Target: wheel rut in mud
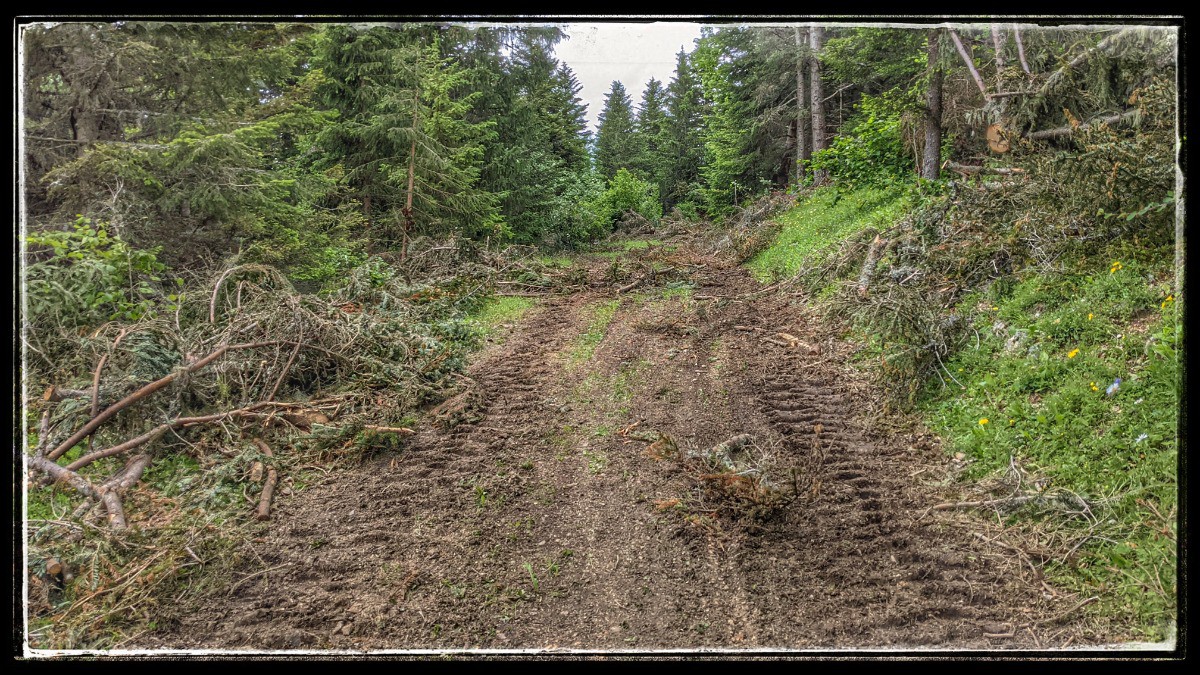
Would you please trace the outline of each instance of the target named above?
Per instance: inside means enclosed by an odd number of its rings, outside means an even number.
[[[989,637],[1046,610],[1044,598],[1017,582],[1013,560],[928,511],[940,495],[918,476],[945,460],[910,437],[876,437],[862,421],[867,385],[844,364],[848,350],[784,296],[763,294],[743,270],[712,259],[694,267],[689,294],[648,287],[628,296],[596,289],[544,301],[521,321],[503,343],[483,351],[468,370],[467,392],[435,410],[399,453],[375,458],[279,502],[276,519],[252,552],[242,579],[178,611],[174,622],[144,641],[151,647],[354,649],[571,648],[575,649],[944,647],[985,648],[1033,647],[1035,636]],[[763,515],[730,518],[727,510],[702,508],[705,485],[684,461],[655,453],[654,439],[670,439],[683,456],[699,453],[741,433],[780,464],[809,467],[806,495]],[[593,353],[580,357],[580,336],[595,329],[598,306],[620,301]],[[800,339],[803,349],[763,339],[780,332]],[[592,262],[593,277],[602,274],[605,261]]]

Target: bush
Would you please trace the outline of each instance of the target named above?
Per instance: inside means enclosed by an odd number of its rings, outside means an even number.
[[[658,197],[658,190],[656,186],[640,179],[623,167],[609,182],[607,190],[600,196],[595,205],[595,211],[600,222],[610,228],[615,221],[628,211],[636,212],[654,224],[662,217],[662,207]]]
[[[152,311],[162,294],[160,274],[167,268],[157,260],[158,249],[140,250],[109,234],[107,223],[79,216],[71,230],[38,233],[26,236],[29,263],[25,276],[26,316],[29,339],[40,343],[38,350],[48,359],[53,359],[58,350],[56,336],[74,336],[91,330],[107,321],[137,321]]]
[[[811,165],[814,170],[826,170],[838,182],[848,186],[883,185],[911,178],[916,172],[915,159],[904,144],[904,107],[891,93],[877,97],[864,95],[857,114],[845,126],[846,130],[835,138],[830,148],[814,153]]]

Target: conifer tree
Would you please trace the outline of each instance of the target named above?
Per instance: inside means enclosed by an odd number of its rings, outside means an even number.
[[[639,159],[639,155],[635,133],[632,103],[621,81],[614,81],[610,91],[605,98],[604,108],[599,117],[599,123],[596,141],[596,169],[604,180],[611,180],[619,169],[635,167]]]

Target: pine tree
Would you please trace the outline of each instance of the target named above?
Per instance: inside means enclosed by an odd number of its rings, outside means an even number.
[[[599,117],[599,123],[596,141],[596,167],[602,178],[607,181],[615,177],[617,170],[636,166],[639,156],[634,127],[634,119],[631,100],[621,82],[613,81],[611,91],[606,95],[604,108]]]

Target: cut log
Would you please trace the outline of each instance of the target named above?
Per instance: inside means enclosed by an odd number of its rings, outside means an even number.
[[[259,504],[255,516],[257,520],[267,520],[270,516],[270,505],[273,494],[278,478],[277,470],[273,466],[267,465],[267,477],[261,494]],[[257,438],[253,440],[266,457],[273,457],[272,449],[263,441]]]

